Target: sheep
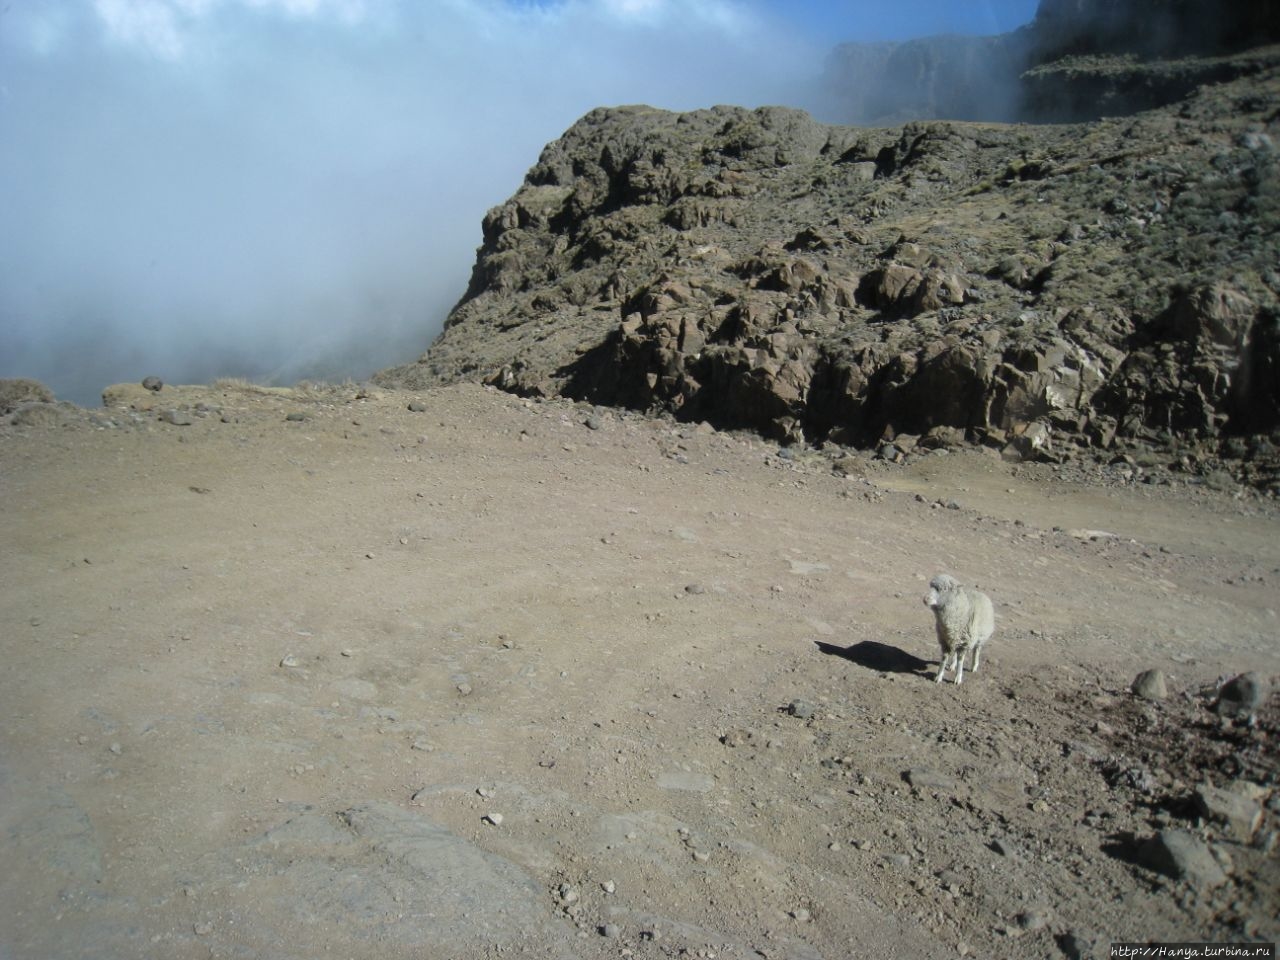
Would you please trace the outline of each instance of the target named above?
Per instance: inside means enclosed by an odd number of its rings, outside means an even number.
[[[972,649],[972,671],[977,673],[981,648],[994,631],[994,612],[990,598],[978,590],[960,585],[952,576],[941,574],[931,579],[929,592],[923,598],[924,604],[934,611],[937,636],[942,652],[942,661],[935,682],[942,683],[948,666],[954,669],[954,683],[960,684],[963,678],[965,653]]]

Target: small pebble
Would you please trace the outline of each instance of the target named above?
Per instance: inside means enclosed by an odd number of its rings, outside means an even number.
[[[616,890],[616,885],[614,881],[610,880],[602,883],[600,888],[607,894],[613,894]]]
[[[294,655],[290,654],[284,657],[280,662],[280,667],[290,668],[299,666],[299,660]]]
[[[608,923],[599,928],[601,935],[607,938],[615,939],[621,936],[621,928],[616,924]]]
[[[494,812],[485,815],[483,819],[494,826],[500,826],[503,822],[504,818],[501,813]]]

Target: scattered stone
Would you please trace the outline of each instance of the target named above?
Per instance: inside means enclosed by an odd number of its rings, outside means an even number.
[[[1165,675],[1158,668],[1141,672],[1134,680],[1131,686],[1132,692],[1141,699],[1152,701],[1166,700],[1168,693]]]
[[[284,418],[288,422],[304,422],[309,419],[307,414],[302,412],[291,412]]]
[[[1049,911],[1037,908],[1031,908],[1017,915],[1015,921],[1019,929],[1025,932],[1030,932],[1044,928],[1051,922],[1052,915]]]
[[[913,787],[918,789],[942,792],[948,792],[954,789],[957,782],[949,776],[934,769],[925,767],[916,767],[905,771],[902,775],[904,780]]]
[[[141,385],[146,389],[153,392],[159,392],[163,386],[163,382],[160,377],[152,375],[146,377],[141,381]]]
[[[911,859],[908,854],[900,853],[883,854],[882,860],[894,867],[904,868],[910,865]]]
[[[213,925],[207,922],[202,922],[194,925],[193,930],[197,936],[206,936],[212,933],[213,929]]]
[[[469,696],[472,692],[472,686],[468,683],[463,682],[456,685],[457,692],[462,696]]]
[[[729,731],[720,738],[720,742],[727,747],[734,748],[748,744],[752,740],[753,736],[752,732],[744,729],[735,729]]]
[[[611,939],[615,939],[621,936],[621,929],[618,924],[610,923],[606,923],[599,928],[600,936]]]
[[[292,668],[300,666],[300,660],[294,655],[288,653],[280,662],[279,666],[286,668]]]
[[[492,812],[484,815],[483,820],[494,826],[500,826],[504,820],[503,814],[496,812]]]
[[[416,412],[418,413],[427,412],[429,408],[426,403],[416,400],[408,402],[407,409],[411,412]]]
[[[706,593],[706,588],[702,584],[696,583],[691,583],[684,588],[685,592],[692,595],[700,595]]]
[[[1139,864],[1176,879],[1185,880],[1195,889],[1207,889],[1221,885],[1228,879],[1207,844],[1189,832],[1178,829],[1164,829],[1146,840],[1136,851]]]
[[[184,411],[173,409],[167,409],[160,412],[158,416],[160,421],[174,425],[182,426],[189,425],[193,423],[191,416]]]
[[[585,421],[585,426],[594,431],[600,429],[603,425],[603,421],[598,415],[592,414]]]
[[[1017,848],[1007,841],[1000,838],[995,838],[989,845],[990,849],[1002,856],[1009,857],[1013,857],[1017,855]]]
[[[1263,810],[1256,798],[1250,796],[1242,789],[1220,788],[1207,783],[1195,789],[1194,798],[1197,810],[1204,819],[1226,826],[1229,838],[1241,843],[1248,843],[1261,826],[1263,818]]]
[[[1118,539],[1116,534],[1103,530],[1084,528],[1072,529],[1067,531],[1068,535],[1077,539],[1093,541]]]
[[[1247,672],[1225,682],[1219,691],[1213,708],[1221,715],[1232,717],[1246,716],[1255,712],[1265,701],[1269,692],[1267,681],[1255,672]]]
[[[657,778],[658,786],[664,789],[695,793],[707,793],[714,789],[715,782],[713,778],[705,774],[690,771],[676,770],[662,773]]]
[[[1058,945],[1067,960],[1100,960],[1101,956],[1098,948],[1101,943],[1099,936],[1091,932],[1072,930],[1056,937]]]
[[[817,709],[815,705],[807,701],[800,699],[796,699],[791,702],[786,709],[788,714],[799,719],[811,719],[816,713]]]
[[[616,885],[614,881],[610,880],[601,883],[601,888],[605,894],[612,894],[616,892]]]
[[[797,908],[789,912],[790,917],[799,922],[808,922],[810,919],[810,912],[804,908]]]

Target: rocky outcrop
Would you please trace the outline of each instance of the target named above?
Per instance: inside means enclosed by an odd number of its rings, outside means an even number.
[[[969,441],[991,445],[1011,457],[1117,456],[1132,448],[1166,448],[1192,468],[1220,456],[1224,437],[1237,459],[1267,459],[1280,418],[1278,313],[1280,74],[1275,61],[1255,76],[1202,90],[1183,105],[1130,118],[1076,126],[1020,127],[931,122],[884,130],[825,126],[796,110],[723,108],[678,114],[641,107],[594,110],[546,149],[517,194],[488,214],[470,287],[421,361],[380,374],[381,382],[417,387],[436,380],[481,379],[521,394],[567,396],[755,430],[782,441],[915,448]]]
[[[55,402],[55,396],[45,385],[36,380],[25,378],[15,378],[11,379],[0,379],[0,416],[8,415],[26,404],[35,403],[51,404]]]

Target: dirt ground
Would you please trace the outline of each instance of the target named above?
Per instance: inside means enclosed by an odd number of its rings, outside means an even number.
[[[0,959],[34,958],[779,958],[1102,957],[1110,940],[1276,940],[1278,895],[1275,696],[1249,721],[1220,718],[1208,705],[1220,680],[1247,670],[1276,675],[1280,509],[1251,495],[1008,463],[976,451],[931,454],[903,466],[833,458],[695,426],[460,386],[418,395],[311,389],[272,391],[235,385],[116,391],[117,406],[0,426],[0,707]],[[922,593],[940,570],[989,592],[998,624],[980,670],[959,684],[934,684],[939,652]],[[1211,851],[1226,880],[1169,877],[1142,864],[1141,843],[1160,829],[1184,829]],[[1203,782],[1256,784],[1262,823],[1244,839],[1197,813],[1190,795]],[[1163,670],[1170,696],[1147,702],[1129,692],[1136,673]]]

